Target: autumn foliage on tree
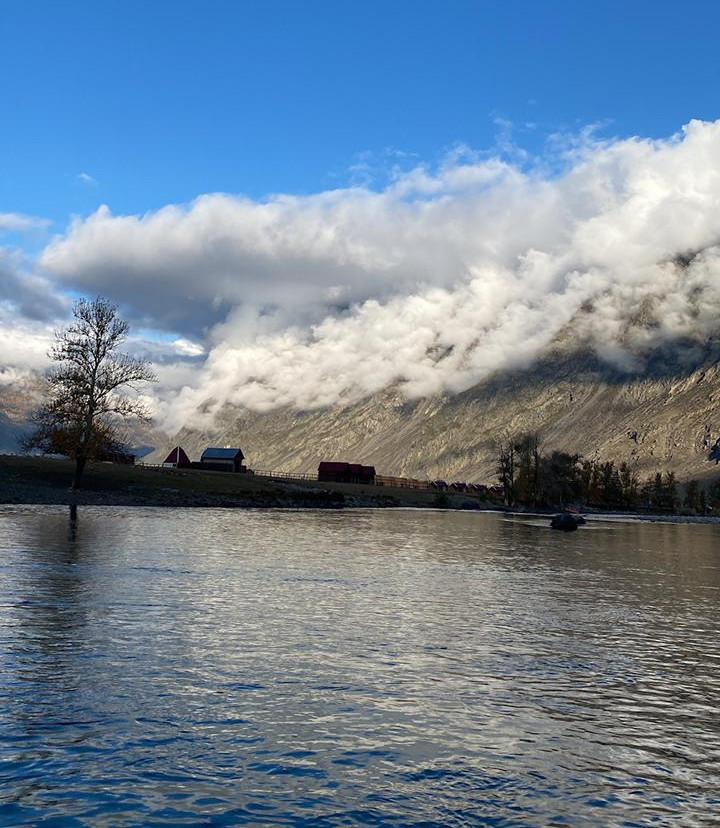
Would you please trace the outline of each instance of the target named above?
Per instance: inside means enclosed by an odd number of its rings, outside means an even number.
[[[568,504],[585,504],[601,508],[624,509],[637,507],[639,499],[639,483],[636,470],[625,463],[616,466],[612,461],[602,462],[559,451],[544,452],[539,434],[531,433],[508,439],[499,446],[497,465],[498,481],[502,487],[506,504],[512,506],[561,508]]]
[[[600,509],[625,510],[639,510],[670,513],[682,508],[691,513],[705,515],[711,507],[720,508],[720,480],[713,482],[706,491],[696,480],[689,480],[685,486],[684,498],[674,472],[658,472],[641,483],[636,466],[622,461],[618,466],[613,460],[586,459],[578,455],[557,451],[543,452],[541,439],[537,434],[531,433],[505,439],[498,447],[496,473],[507,506],[563,508],[569,504],[588,506]]]
[[[148,421],[148,410],[136,393],[141,384],[154,381],[155,377],[148,362],[118,351],[128,336],[129,324],[117,316],[117,307],[106,299],[98,297],[93,300],[79,300],[73,307],[73,322],[67,327],[56,332],[56,340],[49,355],[56,365],[47,375],[48,389],[47,400],[33,415],[34,430],[24,443],[25,449],[66,455],[76,461],[72,488],[79,487],[87,460],[115,457],[127,452],[117,433],[118,425],[128,419]]]

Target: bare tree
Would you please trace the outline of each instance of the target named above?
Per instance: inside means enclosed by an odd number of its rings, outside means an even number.
[[[541,476],[542,446],[540,437],[537,432],[530,432],[517,437],[514,441],[515,446],[516,464],[515,495],[518,500],[526,505],[537,506],[541,493]]]
[[[515,506],[516,462],[516,447],[514,441],[509,438],[498,445],[497,468],[498,479],[503,488],[504,501],[507,506]]]
[[[126,392],[137,390],[140,383],[156,381],[148,361],[135,358],[117,351],[128,336],[129,324],[117,316],[117,306],[99,296],[93,300],[80,299],[73,307],[74,321],[67,327],[55,333],[56,341],[48,356],[57,364],[48,374],[48,399],[34,414],[35,430],[25,442],[25,448],[64,454],[76,460],[72,488],[79,488],[85,465],[89,459],[122,452],[123,447],[116,430],[118,423],[129,418],[145,421],[149,419],[146,407],[138,397]]]

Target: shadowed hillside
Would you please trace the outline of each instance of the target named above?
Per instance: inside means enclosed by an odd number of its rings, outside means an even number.
[[[18,450],[19,444],[27,429],[27,422],[31,409],[38,403],[40,382],[22,381],[14,385],[8,384],[0,384],[0,453],[12,453]]]
[[[207,444],[241,445],[252,468],[314,471],[320,459],[343,459],[375,465],[381,473],[484,482],[494,481],[496,446],[501,439],[527,431],[540,431],[546,449],[559,449],[592,457],[635,463],[641,476],[659,469],[674,470],[680,478],[701,477],[714,472],[715,464],[707,460],[710,447],[720,435],[720,378],[714,344],[699,352],[696,346],[684,349],[676,344],[671,351],[655,353],[641,374],[628,376],[590,354],[570,353],[560,346],[533,367],[502,374],[458,395],[408,401],[389,390],[354,405],[308,412],[285,409],[261,414],[243,410],[225,410],[216,429],[205,432],[186,430],[168,441],[167,448],[179,442],[194,456]],[[160,461],[166,445],[147,460]]]
[[[14,422],[4,413],[0,411],[0,453],[10,453],[16,451],[24,431],[22,425]]]
[[[345,460],[375,465],[380,473],[435,479],[495,482],[495,452],[500,441],[527,431],[539,431],[545,450],[555,449],[635,465],[641,476],[660,470],[672,470],[682,479],[713,474],[717,466],[707,458],[711,447],[720,435],[720,350],[714,341],[704,344],[678,342],[654,352],[632,375],[614,368],[591,352],[577,352],[571,338],[559,342],[534,366],[499,374],[465,392],[410,401],[391,389],[352,405],[300,412],[288,408],[262,413],[226,407],[213,429],[203,432],[186,429],[171,438],[152,428],[135,428],[129,436],[132,444],[158,447],[144,460],[151,463],[161,462],[170,448],[179,443],[195,458],[208,445],[241,445],[252,469],[315,472],[319,460]],[[16,451],[29,411],[38,400],[38,385],[27,384],[19,388],[0,388],[0,452]]]

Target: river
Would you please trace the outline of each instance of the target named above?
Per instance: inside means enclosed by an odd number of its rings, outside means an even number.
[[[80,508],[77,522],[61,507],[0,507],[0,825],[108,825],[408,826],[717,825],[720,818],[720,526],[593,522],[570,535],[551,531],[543,520],[490,514],[400,510],[286,511]]]

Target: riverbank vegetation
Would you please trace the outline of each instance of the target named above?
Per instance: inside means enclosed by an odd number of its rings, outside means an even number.
[[[704,486],[695,480],[681,486],[672,473],[659,473],[643,481],[627,464],[595,461],[557,452],[544,453],[539,441],[522,439],[506,449],[502,461],[502,477],[508,487],[479,487],[478,494],[447,489],[440,491],[381,486],[271,479],[256,475],[136,466],[105,462],[88,462],[81,490],[70,490],[75,464],[68,460],[36,456],[0,455],[0,504],[73,504],[131,506],[298,508],[399,507],[465,509],[557,510],[570,506],[602,512],[618,511],[657,514],[711,515],[720,513],[720,480]]]
[[[636,468],[626,462],[605,461],[557,451],[544,452],[539,435],[533,433],[506,440],[498,448],[497,473],[504,503],[511,507],[560,509],[572,505],[610,511],[633,511],[642,510],[663,513],[686,511],[691,514],[706,514],[711,510],[720,508],[720,480],[706,487],[694,479],[681,486],[672,472],[658,472],[641,480]]]

